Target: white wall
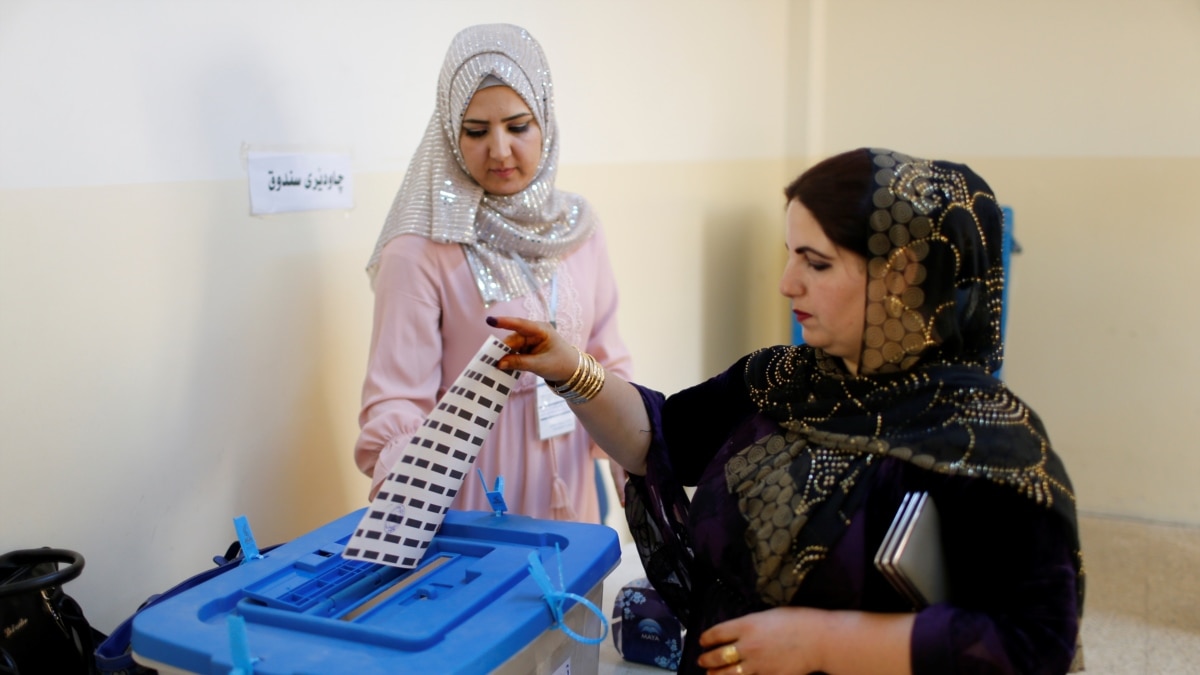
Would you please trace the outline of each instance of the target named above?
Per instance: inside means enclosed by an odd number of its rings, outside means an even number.
[[[779,87],[785,37],[785,5],[780,1],[740,3],[723,0],[565,3],[545,0],[500,3],[477,0],[426,0],[326,2],[315,0],[196,1],[111,0],[6,0],[0,4],[0,68],[5,98],[0,189],[235,179],[245,176],[237,152],[242,142],[319,144],[353,149],[358,172],[403,171],[431,113],[437,76],[447,44],[458,30],[473,23],[506,22],[524,26],[539,39],[551,60],[563,137],[562,164],[642,162],[776,157],[784,116]]]

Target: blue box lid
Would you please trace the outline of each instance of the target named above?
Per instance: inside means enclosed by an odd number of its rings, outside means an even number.
[[[585,597],[619,562],[620,548],[616,531],[602,525],[544,520],[509,514],[449,511],[418,568],[409,570],[343,558],[340,554],[366,509],[361,509],[138,613],[133,620],[132,651],[138,659],[197,673],[226,674],[235,666],[227,620],[232,615],[241,616],[255,674],[314,673],[474,673],[491,671],[554,626],[554,618],[529,568],[529,554],[537,551],[555,589]]]

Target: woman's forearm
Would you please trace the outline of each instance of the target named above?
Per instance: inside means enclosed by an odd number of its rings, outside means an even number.
[[[572,404],[571,408],[595,442],[615,461],[632,474],[641,475],[645,474],[646,458],[651,438],[650,422],[641,395],[633,385],[616,375],[608,374],[603,387],[598,395],[586,403]]]
[[[643,475],[651,436],[649,421],[640,392],[627,381],[613,373],[605,373],[603,385],[598,393],[593,393],[595,363],[559,335],[550,324],[502,316],[486,318],[489,325],[513,332],[503,339],[514,353],[504,356],[498,364],[502,369],[530,372],[559,386],[573,386],[578,380],[580,389],[569,392],[568,402],[578,393],[590,398],[581,402],[571,402],[570,406],[592,438],[611,458],[631,473]]]
[[[911,675],[911,636],[915,614],[881,614],[857,611],[836,611],[828,613],[826,639],[823,644],[823,668],[830,673],[868,673],[904,675]]]

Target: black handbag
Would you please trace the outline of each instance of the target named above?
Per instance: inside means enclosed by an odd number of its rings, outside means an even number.
[[[74,550],[47,548],[15,550],[0,556],[0,675],[91,675],[97,672],[93,655],[95,644],[105,636],[91,627],[77,602],[62,590],[62,585],[78,577],[84,566],[84,557]],[[59,563],[67,565],[60,569]]]

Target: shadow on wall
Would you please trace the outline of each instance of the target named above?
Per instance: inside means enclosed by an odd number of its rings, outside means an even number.
[[[334,212],[304,212],[262,217],[249,216],[248,187],[242,182],[235,197],[215,206],[205,219],[201,267],[204,271],[203,294],[194,331],[199,337],[192,372],[192,395],[198,407],[188,418],[193,445],[187,450],[210,457],[209,478],[226,486],[212,485],[217,492],[227,492],[229,517],[245,514],[264,544],[279,543],[339,517],[346,501],[338,476],[349,452],[338,445],[330,412],[325,406],[324,333],[321,227],[337,216]],[[204,112],[197,122],[214,132],[222,128],[242,129],[245,134],[266,133],[263,138],[246,138],[248,142],[275,143],[323,142],[295,129],[288,104],[273,97],[271,83],[282,75],[249,67],[254,57],[218,63],[198,91],[195,109]],[[237,156],[241,149],[212,142],[213,166]],[[246,100],[228,98],[229,91],[258,92],[260,96]],[[225,513],[209,503],[209,516],[220,519]]]
[[[772,301],[779,297],[772,284],[774,280],[774,260],[765,260],[765,234],[773,225],[758,209],[738,208],[710,213],[703,222],[703,262],[702,345],[702,372],[708,377],[724,371],[738,359],[753,350],[778,342],[772,338],[775,322],[764,318],[763,313],[774,307]]]
[[[157,533],[141,557],[144,575],[128,570],[142,587],[131,591],[141,598],[197,571],[236,538],[232,518],[245,514],[261,546],[291,539],[342,514],[347,500],[338,477],[349,451],[337,443],[323,379],[323,333],[320,228],[333,216],[318,212],[251,218],[245,181],[205,183],[199,199],[169,206],[178,213],[163,213],[160,222],[195,242],[186,260],[178,261],[174,285],[189,296],[186,310],[179,312],[177,359],[159,385],[177,394],[159,401],[162,444],[145,450],[146,473],[163,477],[162,483],[138,487],[162,507],[138,512],[144,530]],[[187,129],[213,154],[197,161],[214,167],[237,157],[241,148],[228,145],[226,129],[271,130],[263,142],[296,141],[285,106],[272,98],[272,74],[255,65],[258,60],[253,53],[231,56],[211,65],[193,85],[193,120],[146,120],[147,124],[170,125],[171,130],[146,128],[146,138],[164,138]],[[229,91],[259,92],[250,100],[229,98]]]

